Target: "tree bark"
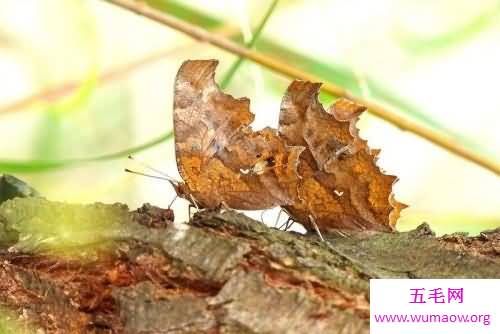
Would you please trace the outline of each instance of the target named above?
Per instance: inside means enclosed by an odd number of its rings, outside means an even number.
[[[425,223],[413,231],[400,233],[360,232],[325,236],[328,242],[321,242],[316,235],[302,235],[270,228],[235,211],[197,213],[188,225],[172,224],[172,211],[146,205],[131,213],[126,206],[98,204],[82,205],[53,202],[38,197],[9,200],[0,205],[0,301],[3,312],[0,322],[0,331],[13,329],[19,333],[355,333],[369,333],[369,278],[500,278],[500,230],[486,231],[475,237],[457,234],[437,238]]]

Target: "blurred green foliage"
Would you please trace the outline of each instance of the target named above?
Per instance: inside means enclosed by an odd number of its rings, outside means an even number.
[[[120,226],[131,220],[128,207],[122,204],[109,205],[98,203],[87,205],[68,204],[53,202],[37,197],[31,198],[18,198],[7,201],[0,205],[0,215],[3,220],[0,226],[3,230],[15,231],[19,236],[12,247],[21,252],[57,252],[64,255],[72,255],[75,248],[85,246],[83,252],[89,254],[89,247],[94,244],[101,247],[100,242],[120,230]]]
[[[92,112],[89,106],[96,93],[98,72],[96,65],[91,65],[87,76],[78,90],[70,98],[55,102],[47,106],[38,127],[38,135],[34,137],[33,154],[37,159],[22,161],[0,159],[0,171],[13,173],[36,172],[59,168],[74,166],[82,163],[115,159],[144,150],[171,138],[170,132],[139,146],[119,151],[115,153],[84,158],[77,157],[68,159],[68,154],[90,155],[95,152],[82,152],[81,148],[92,147],[97,145],[83,145],[84,142],[102,143],[105,137],[117,134],[110,128],[99,129],[100,124],[112,123],[116,125],[117,119],[111,116],[116,114],[124,122],[120,127],[120,136],[126,138],[130,137],[126,130],[130,125],[127,120],[128,104],[117,100],[109,104],[109,108],[102,108],[103,102],[102,97],[91,107],[98,108],[100,112]],[[292,64],[327,81],[338,85],[359,96],[363,94],[359,78],[353,70],[342,65],[331,62],[326,63],[309,55],[304,55],[297,51],[261,36],[263,29],[276,8],[278,1],[273,0],[253,33],[253,37],[247,46],[251,48],[255,46],[278,59],[283,58]],[[454,132],[431,116],[421,111],[419,107],[398,96],[392,89],[369,77],[364,77],[364,82],[370,92],[371,98],[392,106],[407,117],[454,137],[466,146],[485,153],[489,152],[486,148],[462,134]],[[165,0],[146,0],[148,4],[169,14],[198,25],[209,30],[220,28],[226,23],[177,1]],[[240,57],[229,69],[221,81],[221,87],[226,87],[244,60]],[[76,110],[84,109],[93,119],[87,119],[84,124],[80,124],[81,118],[71,119]],[[282,95],[283,87],[274,85],[268,80],[277,95]],[[93,20],[84,20],[80,29],[85,30]],[[441,46],[454,38],[437,38]],[[335,98],[322,93],[322,100],[328,102]],[[480,24],[476,22],[473,29],[464,27],[467,31],[479,29]],[[465,35],[459,31],[446,36]],[[85,40],[93,39],[87,30]],[[232,39],[241,40],[241,35],[237,34]],[[74,134],[87,132],[87,136]],[[91,15],[83,10],[83,16]],[[94,130],[80,131],[85,128]],[[80,127],[79,131],[73,131]]]
[[[495,5],[491,8],[483,9],[481,13],[467,19],[463,23],[443,32],[426,37],[420,36],[410,32],[399,29],[395,32],[396,38],[402,48],[417,56],[428,55],[436,55],[438,51],[444,50],[467,42],[491,26],[500,22],[500,1],[497,1]]]

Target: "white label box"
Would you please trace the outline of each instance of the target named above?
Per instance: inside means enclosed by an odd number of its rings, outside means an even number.
[[[441,334],[445,333],[462,334],[500,334],[500,279],[371,279],[370,284],[370,334]]]

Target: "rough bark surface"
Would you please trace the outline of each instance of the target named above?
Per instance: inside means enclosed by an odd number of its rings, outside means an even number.
[[[52,202],[41,198],[16,198],[0,204],[0,305],[4,314],[0,329],[14,329],[19,333],[323,333],[369,333],[369,278],[500,278],[500,229],[485,232],[476,237],[458,234],[437,238],[425,223],[413,231],[403,233],[361,232],[346,236],[328,235],[328,243],[319,241],[315,235],[304,235],[272,229],[237,212],[199,212],[188,225],[172,224],[172,212],[147,205],[132,213],[122,204],[109,205],[101,204],[81,205]]]

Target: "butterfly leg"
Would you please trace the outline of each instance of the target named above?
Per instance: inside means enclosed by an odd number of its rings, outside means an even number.
[[[192,195],[193,194],[189,194],[189,196],[191,200],[191,206],[194,206],[198,211],[200,210],[198,205],[196,201]]]
[[[192,217],[191,210],[195,207],[198,213],[200,210],[196,202],[196,201],[192,195],[193,194],[189,194],[190,200],[190,202],[188,208],[188,213],[189,221],[191,221]],[[194,217],[194,214],[193,215]]]
[[[225,201],[222,201],[220,204],[220,209],[222,209],[226,211],[230,211],[231,209],[227,204]]]
[[[192,216],[192,212],[191,212],[194,207],[195,209],[195,206],[191,204],[189,204],[188,207],[188,213],[189,221],[191,221],[193,216],[195,215],[193,214]]]
[[[264,221],[264,214],[265,214],[267,210],[262,210],[260,217],[262,219],[260,219],[262,224],[265,225],[266,225]]]
[[[276,228],[279,222],[280,217],[283,210],[284,209],[280,209],[280,210],[275,221],[274,227]]]
[[[314,228],[321,241],[325,242],[325,240],[322,235],[312,215],[308,215],[310,216],[308,217],[310,222]]]
[[[280,226],[278,228],[280,231],[283,227],[284,229],[282,230],[287,231],[293,224],[293,220],[289,217],[285,223],[284,223]],[[291,221],[291,225],[290,223]]]
[[[189,223],[193,219],[196,214],[204,210],[205,209],[200,209],[199,207],[194,205],[190,203],[188,206],[188,211]]]
[[[296,222],[292,219],[290,217],[287,221],[287,223],[285,227],[284,231],[288,231],[295,223]]]
[[[171,209],[172,206],[177,199],[178,197],[177,193],[174,198],[172,200],[168,206],[168,209]]]

